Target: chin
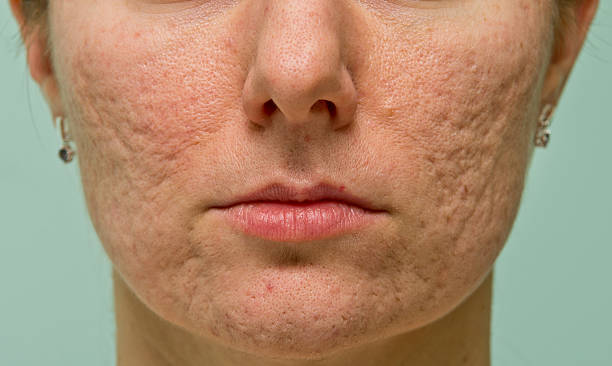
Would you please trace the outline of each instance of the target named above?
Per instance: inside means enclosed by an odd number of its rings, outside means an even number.
[[[201,302],[201,306],[192,306],[189,319],[185,319],[188,330],[228,349],[264,358],[272,358],[282,360],[317,360],[333,358],[355,347],[365,345],[419,328],[440,318],[460,302],[460,297],[438,293],[432,288],[414,286],[405,288],[400,294],[379,283],[357,280],[350,285],[336,277],[324,278],[317,270],[296,272],[284,276],[276,269],[264,274],[252,274],[251,280],[233,281],[241,284],[222,293],[218,291],[211,302]],[[439,297],[440,301],[432,302],[432,298]],[[274,279],[269,278],[274,273]]]
[[[226,319],[222,326],[215,326],[212,335],[217,343],[234,350],[264,358],[271,358],[289,360],[318,360],[332,358],[338,354],[351,348],[372,342],[382,337],[383,331],[377,327],[368,319],[355,319],[345,320],[340,314],[337,320],[325,322],[308,321],[306,316],[295,314],[289,315],[280,313],[276,318],[269,316],[251,324],[245,323],[237,319]]]

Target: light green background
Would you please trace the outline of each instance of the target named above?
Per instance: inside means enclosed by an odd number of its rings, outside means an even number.
[[[510,239],[496,264],[492,338],[494,366],[589,366],[612,365],[612,113],[612,3],[603,0],[590,37],[569,83],[553,124],[553,137],[549,149],[536,151],[518,219]],[[26,365],[71,366],[108,366],[114,364],[114,326],[109,263],[88,220],[75,164],[65,167],[56,156],[59,141],[37,87],[29,80],[23,53],[19,51],[16,26],[9,15],[8,1],[0,1],[0,366]]]

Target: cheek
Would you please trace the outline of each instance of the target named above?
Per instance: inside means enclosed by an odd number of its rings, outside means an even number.
[[[439,288],[437,295],[447,297],[451,291],[457,296],[466,294],[466,286],[474,286],[491,267],[507,238],[517,211],[529,157],[538,107],[541,76],[546,65],[547,53],[541,51],[547,36],[534,19],[529,19],[530,12],[522,19],[506,19],[507,23],[483,24],[477,29],[455,26],[436,33],[417,27],[416,35],[399,32],[384,36],[382,44],[403,46],[380,49],[381,59],[372,69],[383,71],[371,81],[370,93],[362,95],[364,107],[362,111],[372,123],[368,125],[369,133],[379,137],[370,141],[382,141],[377,146],[380,161],[385,162],[386,174],[396,178],[392,181],[393,191],[398,193],[398,211],[404,222],[404,240],[411,243],[402,257],[417,259],[410,264],[410,271],[416,272],[424,283],[435,282]],[[388,65],[403,65],[393,69]]]
[[[240,63],[230,61],[239,57],[227,25],[201,33],[188,29],[189,25],[156,25],[167,39],[160,41],[157,34],[144,34],[144,27],[124,18],[103,28],[90,26],[57,48],[62,58],[54,62],[61,67],[63,97],[70,109],[69,114],[78,151],[82,179],[90,215],[102,242],[116,267],[135,284],[143,298],[155,298],[157,302],[184,302],[193,291],[192,285],[203,278],[195,269],[205,267],[199,250],[190,245],[194,219],[193,198],[188,187],[189,181],[195,174],[203,182],[215,182],[214,165],[220,149],[228,140],[224,131],[228,124],[239,124],[243,118],[236,106],[240,105],[241,89],[236,87],[244,82]],[[169,298],[168,294],[179,292],[183,299]],[[164,287],[178,285],[186,287],[180,291]],[[203,165],[202,159],[211,160]]]
[[[221,31],[209,31],[217,37],[208,38],[191,36],[188,30],[169,32],[168,39],[161,42],[154,36],[142,36],[138,30],[131,31],[129,27],[105,37],[82,39],[77,51],[70,57],[66,84],[72,88],[68,92],[77,122],[80,148],[96,154],[103,150],[112,154],[107,160],[126,159],[139,165],[152,163],[146,169],[134,168],[147,171],[147,176],[157,174],[164,177],[173,171],[156,171],[163,165],[165,170],[172,169],[172,165],[158,163],[176,161],[183,151],[219,137],[219,130],[232,121],[228,111],[233,111],[240,100],[240,89],[235,87],[241,83],[243,73],[227,61],[236,57],[227,49],[231,42]],[[124,38],[132,38],[128,43]]]

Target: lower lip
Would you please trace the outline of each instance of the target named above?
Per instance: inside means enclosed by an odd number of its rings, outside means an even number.
[[[250,202],[229,207],[222,210],[231,223],[249,235],[272,241],[296,242],[323,239],[358,230],[371,223],[377,219],[378,213],[337,201],[318,201],[305,203],[257,202]]]

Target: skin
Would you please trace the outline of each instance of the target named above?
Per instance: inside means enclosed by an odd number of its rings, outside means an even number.
[[[531,154],[537,119],[544,104],[557,102],[597,7],[597,0],[583,0],[571,8],[577,27],[554,40],[553,1],[504,0],[416,1],[341,0],[165,1],[141,0],[59,0],[50,2],[49,34],[34,30],[27,38],[28,60],[33,78],[39,83],[54,116],[66,116],[75,142],[89,214],[105,249],[114,265],[119,365],[349,364],[488,365],[492,267],[508,236],[517,211]],[[249,237],[229,226],[211,207],[269,182],[301,184],[320,181],[337,182],[386,211],[382,219],[358,232],[300,244],[268,242]],[[10,1],[18,22],[25,24],[19,0]]]

